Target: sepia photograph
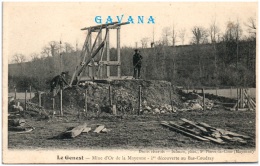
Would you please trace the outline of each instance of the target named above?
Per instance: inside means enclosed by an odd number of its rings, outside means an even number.
[[[256,107],[257,95],[256,83],[257,73],[257,50],[258,2],[112,2],[3,2],[2,34],[3,38],[3,72],[2,155],[4,164],[67,163],[211,163],[258,162],[258,115]]]

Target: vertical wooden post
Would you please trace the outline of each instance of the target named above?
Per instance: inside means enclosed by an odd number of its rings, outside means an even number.
[[[244,90],[245,89],[241,88],[241,101],[242,99],[241,105],[243,109],[244,107]]]
[[[202,88],[203,98],[203,111],[207,110],[206,109],[205,106],[205,97],[204,88]]]
[[[112,88],[110,84],[109,86],[109,103],[111,107],[112,105]]]
[[[30,101],[31,99],[31,85],[29,89],[30,91]]]
[[[232,85],[230,88],[230,98],[232,98]]]
[[[60,115],[63,116],[62,103],[62,89],[60,89]]]
[[[117,60],[119,64],[118,67],[118,75],[117,73],[118,77],[121,77],[121,62],[120,47],[120,27],[121,26],[117,27]]]
[[[56,114],[55,109],[55,98],[53,96],[52,100],[52,104],[53,116]]]
[[[142,98],[141,100],[142,88],[140,84],[139,86],[139,104],[138,115],[140,115],[140,113],[142,110]]]
[[[26,105],[27,101],[27,89],[25,92],[25,112],[27,109],[27,103]]]
[[[109,48],[110,50],[109,39],[110,41],[109,29],[107,29],[107,37],[106,41],[107,43],[106,44],[107,48],[106,46],[107,52],[107,62],[110,61],[110,52]],[[110,67],[111,66],[107,65],[107,77],[110,77]]]
[[[170,83],[170,102],[172,110],[173,113],[173,108],[172,95],[172,85]]]
[[[217,90],[218,88],[216,86],[216,97],[218,95]]]
[[[39,98],[39,106],[42,106],[41,101],[41,93],[40,91],[38,96]]]
[[[90,33],[89,38],[88,45],[89,43],[88,47],[89,45],[89,51],[91,51],[92,47],[92,33]],[[88,30],[91,31],[91,29]]]
[[[85,114],[86,116],[88,111],[87,106],[87,88],[85,91]]]
[[[239,103],[239,91],[237,87],[237,104],[236,111],[238,111]]]
[[[100,64],[100,71],[99,76],[102,80],[103,76],[103,64]]]
[[[14,91],[15,89],[15,94],[14,98],[16,101],[17,97],[17,91],[15,87]]]

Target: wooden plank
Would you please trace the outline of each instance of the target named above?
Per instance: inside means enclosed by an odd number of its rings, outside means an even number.
[[[106,127],[103,125],[101,125],[97,127],[94,131],[94,133],[99,133]]]
[[[217,128],[215,128],[205,123],[200,122],[199,125],[204,126],[202,127],[213,129],[218,131],[223,135],[229,135],[235,137],[241,137],[246,139],[250,139],[250,137],[245,135],[240,134],[233,132],[228,131],[223,129]]]
[[[161,125],[165,126],[175,131],[190,137],[194,138],[198,140],[204,141],[208,141],[208,140],[204,138],[190,133],[182,130],[178,128],[172,126],[167,122],[163,121],[162,123],[161,121]]]
[[[187,132],[191,132],[190,133],[198,136],[202,136],[200,134],[200,132],[197,132],[190,129],[188,129],[182,126],[178,125],[175,123],[171,121],[170,120],[169,124],[174,127],[176,127],[183,130]],[[203,140],[206,141],[210,141],[207,139]],[[202,137],[201,137],[202,139],[204,138]]]
[[[184,118],[181,118],[181,120],[187,123],[188,123],[193,126],[199,129],[204,132],[209,132],[203,127],[199,126],[195,124],[195,122],[190,121]]]
[[[71,130],[65,132],[65,133],[70,135],[71,138],[74,138],[82,133],[82,132],[87,126],[87,124],[85,123],[82,125],[80,125],[76,127]]]
[[[104,128],[104,130],[103,128],[101,132],[103,133],[106,133],[111,131],[111,129]]]
[[[221,139],[219,138],[213,138],[208,136],[204,136],[202,137],[206,138],[215,143],[222,144],[226,143]]]
[[[210,140],[211,141],[215,143],[222,144],[224,143],[223,140],[222,140],[218,138],[214,138],[207,136],[202,135],[198,132],[193,131],[189,129],[187,129],[184,127],[178,125],[172,122],[169,122],[170,125],[173,125],[185,131],[190,132],[195,135],[199,136],[208,141]]]

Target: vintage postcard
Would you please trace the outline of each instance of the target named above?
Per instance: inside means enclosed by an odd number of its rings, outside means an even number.
[[[110,2],[3,2],[3,9],[3,133],[3,164],[26,163],[205,163],[258,162],[258,149],[256,69],[258,14],[258,2]]]

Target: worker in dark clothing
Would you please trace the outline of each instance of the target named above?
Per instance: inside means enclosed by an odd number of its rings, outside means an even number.
[[[139,80],[140,76],[140,72],[142,63],[142,57],[140,53],[141,52],[136,49],[135,50],[135,54],[133,56],[133,60],[134,72],[134,76],[132,76],[136,79],[138,78]]]
[[[52,79],[50,84],[51,88],[50,92],[54,92],[52,91],[59,85],[62,90],[64,87],[64,83],[67,85],[69,85],[65,79],[67,72],[62,72],[61,74],[56,76]]]

